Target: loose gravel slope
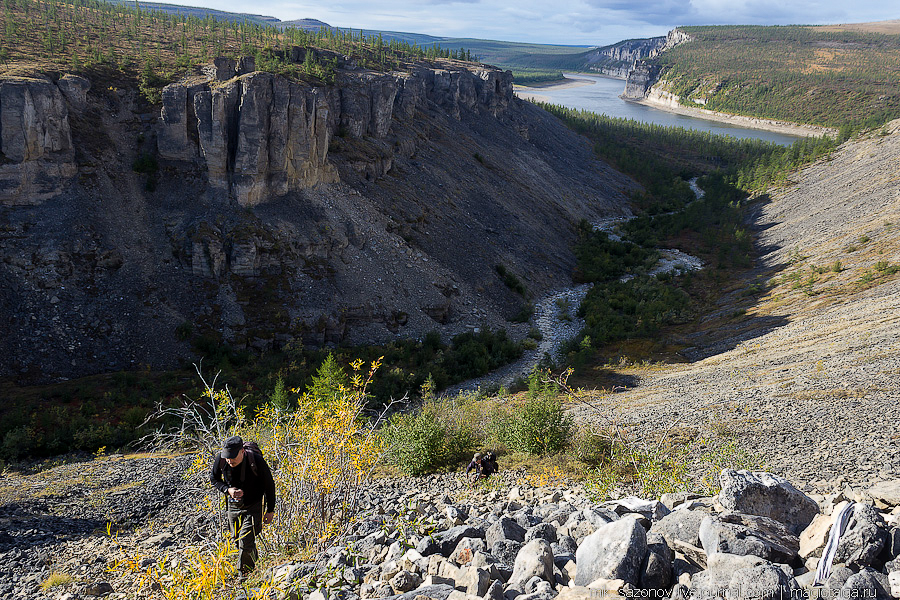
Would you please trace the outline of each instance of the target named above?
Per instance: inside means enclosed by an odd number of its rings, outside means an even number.
[[[673,427],[711,440],[714,446],[732,440],[762,459],[768,468],[811,490],[828,490],[843,485],[862,486],[870,482],[900,476],[900,274],[893,272],[900,263],[900,120],[867,139],[847,144],[829,159],[818,162],[795,176],[796,184],[756,201],[749,216],[758,236],[759,265],[742,287],[727,295],[718,313],[708,319],[716,328],[690,340],[689,364],[631,370],[639,382],[626,391],[597,398],[602,415],[578,408],[579,415],[590,420],[615,419],[630,426],[635,434],[659,433]]]

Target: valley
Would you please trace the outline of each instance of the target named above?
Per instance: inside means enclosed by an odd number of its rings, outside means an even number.
[[[248,12],[82,0],[4,0],[0,20],[0,268],[0,596],[30,600],[142,599],[307,600],[596,600],[599,596],[736,599],[900,597],[900,97],[893,85],[898,57],[895,23],[824,26],[679,26],[660,36],[595,47],[521,43],[331,26],[315,18],[284,20]],[[239,576],[222,498],[208,478],[224,439],[234,434],[257,443],[272,473],[274,519],[261,530],[257,570]],[[635,113],[609,114],[584,100],[610,82],[603,94]],[[469,480],[467,465],[486,476],[475,452],[498,456],[499,474]],[[679,111],[742,124],[737,137],[719,122],[695,127]],[[571,68],[591,85],[548,85]],[[643,120],[655,102],[670,111]]]

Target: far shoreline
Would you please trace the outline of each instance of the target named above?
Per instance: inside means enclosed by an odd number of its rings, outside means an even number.
[[[674,114],[712,121],[749,129],[753,129],[785,135],[801,137],[818,137],[823,135],[836,136],[839,132],[834,128],[781,121],[770,119],[731,114],[680,105],[673,105],[673,100],[663,101],[650,96],[639,100],[622,98],[623,101],[630,102]],[[597,73],[564,73],[565,79],[539,83],[532,85],[515,85],[514,89],[517,96],[522,99],[534,102],[550,102],[549,98],[540,94],[542,90],[556,90],[595,84],[594,82],[579,76],[596,77],[626,81],[619,78]]]
[[[786,135],[805,137],[818,137],[823,135],[836,136],[839,132],[835,128],[787,122],[770,119],[725,113],[680,105],[674,106],[668,102],[664,102],[645,97],[639,100],[622,98],[624,101],[639,104],[674,114],[719,122],[744,128],[754,129]]]

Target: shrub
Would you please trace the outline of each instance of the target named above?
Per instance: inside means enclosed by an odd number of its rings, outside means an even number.
[[[417,414],[396,415],[391,421],[383,436],[383,440],[388,448],[388,460],[409,476],[417,476],[436,470],[447,463],[445,439],[447,435],[446,426],[437,419],[435,415],[426,412]]]
[[[21,425],[7,432],[0,447],[0,456],[7,460],[15,461],[22,457],[30,455],[34,450],[40,446],[42,442],[40,434],[36,432],[34,428],[29,426]]]
[[[534,371],[529,380],[529,390],[525,403],[512,419],[507,439],[507,446],[514,450],[532,454],[544,455],[556,453],[565,449],[569,434],[573,426],[572,418],[564,413],[560,394],[550,379],[542,379],[541,373]]]
[[[388,460],[406,474],[414,476],[454,467],[466,459],[469,454],[486,439],[483,412],[476,399],[463,395],[454,399],[428,400],[417,412],[394,416],[382,433],[382,444],[386,451]]]

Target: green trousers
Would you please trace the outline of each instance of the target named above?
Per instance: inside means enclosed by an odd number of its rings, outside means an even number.
[[[230,528],[238,550],[237,567],[242,575],[247,575],[254,569],[258,555],[256,544],[256,537],[262,532],[262,501],[248,508],[241,505],[234,506],[229,502],[227,513]]]

